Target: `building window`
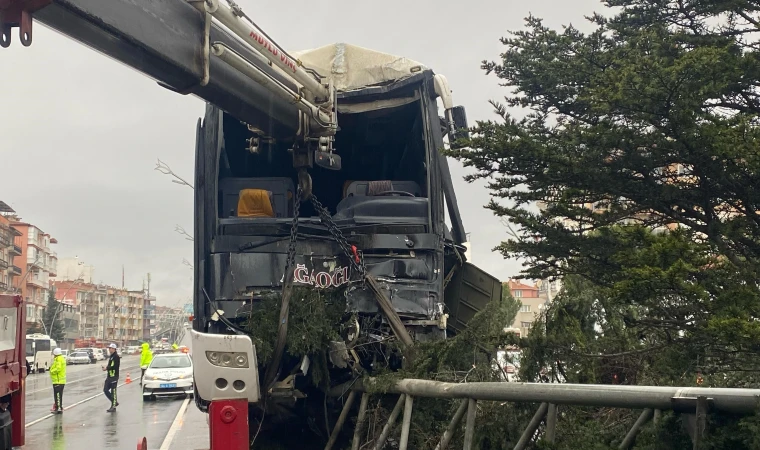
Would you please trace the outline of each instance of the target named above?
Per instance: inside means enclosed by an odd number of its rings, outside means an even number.
[[[530,328],[532,324],[532,322],[523,322],[525,321],[521,322],[521,327],[524,328]]]
[[[531,308],[530,305],[521,305],[520,310],[520,312],[527,313],[531,312]]]
[[[517,298],[522,297],[522,290],[514,290],[513,293],[513,297]]]

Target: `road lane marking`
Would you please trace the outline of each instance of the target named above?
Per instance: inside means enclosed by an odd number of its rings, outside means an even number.
[[[98,377],[102,377],[102,374],[96,374],[98,375],[87,376],[89,377],[80,378],[70,382],[67,382],[66,385],[74,384],[85,380]],[[52,385],[45,388],[39,389],[32,391],[27,391],[26,394],[32,394],[45,391],[49,391],[52,387]],[[133,370],[139,369],[139,366],[135,366],[133,367],[129,367],[124,370]]]
[[[181,426],[182,420],[184,416],[185,411],[190,400],[189,396],[184,401],[180,408],[178,413],[173,422],[159,450],[169,450],[171,444],[175,435]]]
[[[92,396],[80,401],[68,406],[64,408],[64,411],[67,411],[79,405],[101,396],[105,396],[103,392],[99,393],[99,394]],[[33,421],[29,423],[25,424],[25,429],[31,426],[41,422],[57,414],[48,413],[49,414]],[[121,387],[127,384],[126,382],[116,386],[117,388]]]

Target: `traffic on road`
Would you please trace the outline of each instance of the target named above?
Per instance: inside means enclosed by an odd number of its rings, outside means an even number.
[[[145,390],[141,384],[140,354],[122,354],[117,385],[118,397],[118,407],[112,412],[107,412],[112,405],[104,394],[103,389],[108,372],[102,369],[109,360],[88,364],[68,364],[66,370],[66,381],[63,399],[63,411],[57,414],[53,410],[55,401],[52,377],[49,372],[30,374],[26,380],[26,418],[25,422],[26,440],[25,450],[97,449],[134,449],[139,439],[145,437],[149,443],[148,448],[165,450],[180,448],[183,436],[178,432],[182,425],[182,418],[194,408],[190,408],[192,385],[192,364],[188,355],[181,352],[155,355],[156,367],[146,371]],[[193,428],[204,432],[205,421],[196,419]]]

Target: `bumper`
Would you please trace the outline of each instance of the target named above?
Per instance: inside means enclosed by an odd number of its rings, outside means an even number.
[[[249,403],[257,403],[260,399],[258,366],[256,358],[256,350],[250,337],[239,335],[225,335],[201,333],[191,330],[193,357],[193,368],[194,380],[198,381],[197,385],[198,395],[201,399],[208,401],[232,399],[247,399]],[[210,352],[225,353],[245,353],[249,367],[243,368],[224,367],[212,364],[206,355]]]
[[[184,379],[182,380],[173,380],[169,381],[159,380],[143,380],[143,396],[159,395],[177,395],[194,394],[194,379]]]

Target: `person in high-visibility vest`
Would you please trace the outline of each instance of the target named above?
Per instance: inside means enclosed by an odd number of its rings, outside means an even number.
[[[116,407],[119,406],[117,398],[117,390],[120,366],[120,357],[117,352],[117,347],[115,343],[111,343],[108,347],[108,349],[110,356],[106,365],[102,366],[102,370],[107,372],[107,376],[104,385],[104,393],[107,399],[110,401],[111,405],[107,412],[111,413],[116,411]]]
[[[177,352],[179,347],[178,346],[175,341],[175,343],[172,344],[172,350],[175,352]]]
[[[142,386],[144,374],[148,367],[152,361],[153,357],[149,344],[146,342],[142,344],[142,349],[140,361],[141,371],[142,372],[140,381],[140,385]]]
[[[60,348],[55,348],[53,351],[54,359],[49,371],[53,387],[55,403],[50,412],[57,414],[61,414],[63,411],[62,400],[63,392],[66,382],[66,372],[67,364]]]

